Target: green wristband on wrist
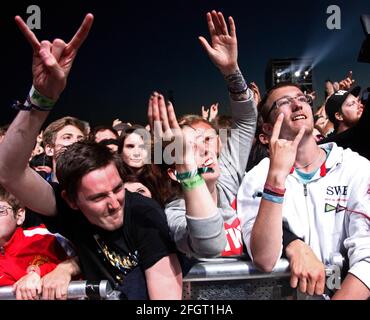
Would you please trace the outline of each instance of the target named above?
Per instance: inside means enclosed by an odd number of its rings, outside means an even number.
[[[181,182],[181,181],[192,178],[193,177],[198,173],[198,169],[197,168],[191,171],[185,172],[176,172],[176,176],[177,180]]]
[[[202,176],[198,174],[197,173],[194,177],[183,180],[180,182],[184,190],[188,191],[192,190],[205,183],[205,182]]]
[[[201,175],[205,173],[210,173],[214,172],[214,169],[209,167],[201,167],[191,171],[185,172],[180,173],[176,171],[176,176],[177,180],[181,182],[182,181],[193,177],[197,175],[197,174]]]
[[[51,100],[51,99],[44,96],[39,92],[32,86],[27,99],[25,105],[29,104],[35,107],[35,109],[42,111],[51,111],[56,102],[57,101]]]

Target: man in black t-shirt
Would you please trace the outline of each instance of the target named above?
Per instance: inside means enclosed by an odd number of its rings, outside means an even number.
[[[154,299],[180,299],[182,292],[182,274],[175,250],[169,236],[169,232],[163,211],[152,200],[124,191],[122,177],[121,159],[104,146],[94,143],[78,142],[68,147],[66,151],[58,157],[56,172],[59,184],[50,184],[28,166],[28,162],[34,143],[44,121],[65,87],[68,75],[79,48],[87,36],[93,21],[93,16],[88,14],[76,34],[68,44],[59,39],[40,42],[20,17],[16,17],[17,24],[33,48],[33,85],[25,104],[18,103],[16,107],[21,110],[12,123],[4,140],[0,145],[0,183],[26,206],[46,217],[45,222],[50,230],[60,233],[71,240],[75,245],[85,279],[90,280],[108,279],[130,298],[144,297],[135,288],[147,289],[149,298]],[[145,277],[140,277],[140,271],[144,273]]]
[[[163,297],[173,298],[181,296],[181,273],[175,253],[176,249],[170,238],[166,219],[163,211],[155,201],[135,193],[131,193],[123,188],[122,175],[123,171],[121,159],[117,155],[113,154],[104,146],[91,142],[78,142],[70,146],[57,160],[57,176],[60,184],[52,184],[56,202],[57,214],[55,218],[49,218],[45,221],[48,228],[53,232],[59,232],[66,236],[76,245],[83,275],[90,280],[110,279],[111,283],[115,283],[128,298],[140,299],[146,297],[146,289],[137,285],[131,279],[141,279],[141,272],[144,272],[150,297],[155,297],[167,282],[172,283],[171,292],[162,291]],[[150,270],[158,262],[159,269]],[[178,270],[174,273],[170,270],[171,266]],[[138,267],[142,270],[134,270]]]

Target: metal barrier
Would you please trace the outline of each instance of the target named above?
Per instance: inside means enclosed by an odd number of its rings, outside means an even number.
[[[69,285],[67,295],[67,299],[71,300],[74,299],[115,299],[115,292],[112,288],[110,284],[107,280],[103,280],[99,282],[79,281],[72,281]],[[12,286],[5,286],[0,288],[0,300],[15,300],[15,294],[13,291]]]
[[[191,268],[189,272],[184,278],[184,282],[214,281],[223,281],[234,280],[249,279],[270,278],[287,277],[290,275],[289,266],[289,262],[285,259],[281,259],[271,273],[264,273],[258,270],[251,261],[245,261],[235,258],[217,258],[215,259],[202,259]]]
[[[183,295],[183,299],[188,300],[243,300],[247,299],[258,300],[307,299],[306,295],[299,294],[297,290],[290,288],[290,278],[289,261],[285,259],[281,259],[271,273],[266,273],[259,271],[251,261],[246,261],[235,258],[219,258],[215,259],[202,259],[191,268],[189,272],[184,278]],[[343,263],[343,259],[341,255],[335,254],[331,260],[332,265],[325,267],[326,276],[333,275],[335,266],[341,268]],[[315,296],[313,299],[323,298]]]
[[[303,299],[312,298],[304,295],[291,288],[289,283],[290,277],[289,262],[285,259],[281,259],[271,273],[265,273],[258,270],[252,262],[236,258],[217,258],[215,259],[203,259],[194,264],[183,280],[183,299],[188,300],[236,300],[255,299],[253,300]],[[99,282],[77,281],[72,281],[68,288],[67,299],[92,299],[115,300],[119,299],[119,292],[114,290],[106,279]],[[330,263],[332,264],[326,267],[326,276],[331,276],[334,272],[343,267],[343,257],[339,254],[333,254]],[[0,287],[0,300],[15,300],[15,295],[10,285],[5,287]],[[323,298],[319,296],[312,299]]]

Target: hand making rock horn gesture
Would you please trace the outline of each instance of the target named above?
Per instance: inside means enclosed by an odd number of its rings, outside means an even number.
[[[293,141],[288,140],[279,138],[282,125],[284,118],[284,114],[282,113],[278,116],[273,129],[272,134],[269,145],[270,159],[270,168],[269,173],[272,174],[285,182],[285,178],[289,175],[290,171],[294,164],[296,159],[297,151],[300,142],[306,129],[302,127],[296,136]]]
[[[87,14],[79,29],[69,43],[66,44],[62,39],[55,39],[52,43],[48,41],[39,41],[34,33],[29,28],[20,16],[15,16],[15,20],[19,28],[33,48],[33,62],[32,66],[33,78],[33,85],[37,91],[47,98],[56,101],[66,86],[67,79],[78,50],[87,37],[94,18],[92,14]]]

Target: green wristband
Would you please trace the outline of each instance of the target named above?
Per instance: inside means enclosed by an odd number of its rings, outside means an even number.
[[[44,96],[34,88],[34,86],[33,85],[30,91],[29,96],[27,99],[28,102],[35,106],[39,109],[43,111],[51,111],[56,102]]]
[[[197,174],[202,175],[202,174],[210,172],[210,173],[214,172],[214,170],[213,168],[205,167],[201,167],[199,168],[198,168],[188,172],[184,172],[182,173],[176,172],[176,176],[177,180],[181,182],[182,181],[193,177],[197,175]]]
[[[180,182],[184,190],[188,191],[192,190],[205,183],[205,182],[202,176],[198,174],[197,173],[194,177],[187,179],[183,180]]]
[[[189,179],[195,176],[198,172],[198,170],[196,169],[193,170],[188,172],[181,172],[183,173],[176,172],[176,177],[178,181],[181,181]]]

